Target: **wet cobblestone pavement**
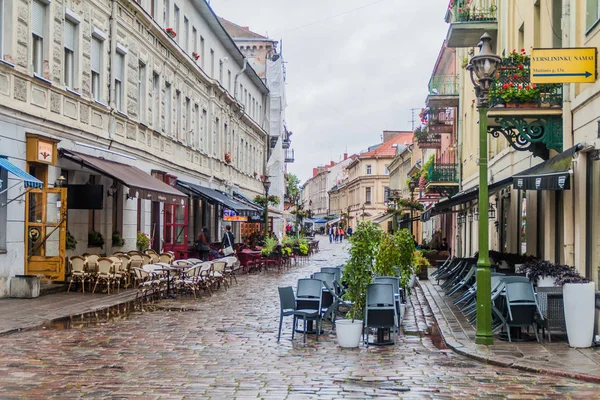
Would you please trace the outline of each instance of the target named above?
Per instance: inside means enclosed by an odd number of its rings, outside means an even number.
[[[559,399],[600,399],[600,385],[551,376],[526,373],[517,370],[483,365],[444,348],[436,334],[431,314],[420,290],[414,291],[397,345],[344,350],[337,347],[330,324],[324,323],[325,333],[317,343],[312,335],[304,345],[300,334],[291,342],[291,318],[285,319],[281,343],[276,342],[279,311],[278,286],[291,285],[323,266],[340,264],[346,256],[347,243],[331,245],[322,240],[321,250],[308,261],[282,273],[272,272],[242,276],[228,291],[220,290],[211,297],[203,296],[197,302],[190,298],[164,301],[123,318],[124,309],[114,311],[107,322],[81,327],[77,319],[70,321],[72,329],[48,329],[66,326],[59,323],[44,329],[21,332],[0,337],[0,399],[33,399],[66,398],[212,399],[253,398],[277,399],[382,398],[440,399],[463,398]]]

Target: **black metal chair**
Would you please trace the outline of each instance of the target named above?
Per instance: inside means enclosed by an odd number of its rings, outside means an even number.
[[[304,323],[304,342],[306,342],[307,321],[314,321],[316,325],[316,340],[318,341],[319,334],[321,330],[322,302],[322,290],[323,284],[321,280],[315,279],[299,279],[296,296],[296,310],[303,319]]]
[[[394,294],[394,289],[392,284],[382,283],[372,283],[367,288],[365,314],[365,324],[366,338],[365,342],[368,347],[368,332],[369,328],[388,328],[394,332],[394,344],[396,344],[397,335],[398,317],[396,310],[396,302]],[[363,332],[363,339],[365,339],[365,332]]]

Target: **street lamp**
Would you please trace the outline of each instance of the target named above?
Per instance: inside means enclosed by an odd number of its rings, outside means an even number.
[[[491,44],[492,38],[485,32],[481,37],[479,54],[472,57],[467,68],[470,72],[471,80],[474,86],[477,99],[477,107],[479,111],[479,194],[478,206],[480,214],[485,216],[488,212],[489,199],[488,194],[488,164],[487,115],[489,104],[489,93],[498,67],[503,59],[491,52]],[[483,218],[479,221],[479,258],[477,264],[477,319],[475,344],[493,345],[492,324],[491,291],[491,277],[489,253],[489,219]]]
[[[266,174],[263,179],[262,183],[265,190],[265,212],[264,210],[265,218],[265,224],[264,235],[265,241],[269,236],[269,230],[268,209],[268,205],[269,189],[271,185],[271,183],[268,176]]]
[[[408,184],[411,195],[411,204],[414,200],[414,192],[417,186],[417,182],[415,178],[416,177],[412,177]],[[410,212],[410,230],[411,236],[413,233],[413,209],[411,205]]]

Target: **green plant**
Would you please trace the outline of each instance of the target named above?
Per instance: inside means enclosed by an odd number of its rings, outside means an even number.
[[[267,237],[265,240],[264,246],[261,250],[261,255],[265,257],[267,257],[271,256],[274,251],[276,246],[278,245],[278,241],[276,239]]]
[[[124,246],[125,242],[120,233],[121,232],[115,231],[112,235],[112,246],[119,247]]]
[[[71,235],[69,231],[67,231],[66,238],[66,250],[74,250],[76,249],[77,241],[74,237],[75,236]]]
[[[419,250],[415,250],[413,253],[413,273],[417,274],[420,272],[421,268],[425,268],[430,266],[428,259],[424,256],[423,251]]]
[[[137,239],[136,244],[137,248],[141,251],[145,251],[149,248],[152,241],[152,238],[148,235],[142,232],[138,231],[137,234]]]
[[[406,229],[401,229],[392,234],[386,233],[382,233],[378,244],[374,267],[374,272],[382,276],[395,276],[400,278],[400,283],[402,287],[406,286],[413,271],[413,254],[415,251],[415,245],[411,233]]]
[[[347,316],[353,320],[362,318],[365,305],[367,287],[373,280],[373,271],[378,247],[382,232],[378,226],[369,221],[360,221],[350,240],[351,245],[350,252],[350,257],[345,266],[343,278],[347,285],[347,290],[343,297],[347,300],[351,301],[353,305]]]
[[[306,244],[301,243],[299,246],[299,251],[301,255],[308,255],[309,251],[309,246]]]
[[[103,248],[105,241],[101,233],[96,231],[93,231],[88,234],[88,247],[98,247]]]
[[[272,205],[278,205],[280,202],[279,196],[271,195],[267,198],[264,196],[256,196],[253,201],[257,204],[262,206],[263,207],[267,206],[267,202]]]
[[[405,208],[413,209],[419,211],[424,211],[424,205],[421,203],[407,199],[405,199],[400,198],[397,202],[398,206]]]

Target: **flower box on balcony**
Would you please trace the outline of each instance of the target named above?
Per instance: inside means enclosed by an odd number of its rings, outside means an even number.
[[[198,60],[200,57],[200,55],[196,52],[192,52],[192,57],[196,60]]]
[[[169,27],[165,29],[166,33],[172,38],[174,38],[178,35],[177,34],[174,30],[174,29]]]

